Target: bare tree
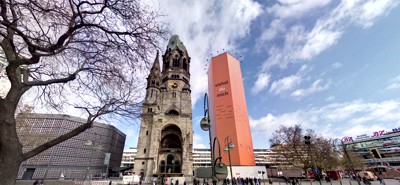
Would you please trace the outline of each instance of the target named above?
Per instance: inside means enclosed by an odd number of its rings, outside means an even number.
[[[321,136],[316,134],[313,130],[309,129],[304,132],[300,125],[296,125],[292,127],[279,126],[281,127],[274,132],[270,141],[272,143],[275,145],[279,145],[281,150],[287,152],[282,152],[282,154],[288,163],[293,166],[299,168],[303,169],[306,174],[309,167],[313,169],[315,167],[321,170],[324,169],[328,169],[337,167],[339,163],[337,156],[332,147],[330,140],[326,139]],[[310,136],[310,144],[306,146],[304,136]]]
[[[273,145],[279,145],[280,150],[286,152],[282,152],[282,154],[288,163],[292,166],[303,169],[306,173],[308,168],[312,167],[312,165],[307,148],[307,147],[304,143],[304,138],[303,131],[300,125],[296,125],[292,127],[286,127],[281,125],[279,129],[274,132],[270,141]]]
[[[336,169],[340,164],[339,160],[340,160],[338,153],[332,145],[332,143],[330,139],[323,138],[322,136],[315,134],[313,130],[309,130],[308,132],[315,137],[311,146],[312,148],[312,153],[315,157],[315,161],[316,165],[317,168],[322,170],[331,169]]]
[[[1,184],[9,185],[14,184],[19,166],[22,162],[59,143],[79,134],[92,126],[95,119],[111,113],[118,116],[137,117],[140,112],[140,95],[142,87],[140,83],[140,73],[149,68],[148,56],[158,48],[158,40],[165,35],[165,29],[156,19],[160,16],[135,0],[0,0],[0,60],[6,64],[6,76],[11,85],[6,95],[0,98],[0,178]],[[24,153],[16,131],[15,113],[21,98],[29,89],[29,95],[36,94],[35,98],[47,106],[59,110],[66,106],[71,106],[85,110],[87,117],[87,122],[68,133],[45,143]]]
[[[342,156],[344,157],[340,158],[340,163],[343,167],[343,168],[348,170],[350,171],[353,166],[356,169],[362,169],[367,166],[366,165],[363,158],[361,156],[354,152],[350,150],[347,150],[348,155],[350,159],[350,161],[343,155]],[[351,163],[349,162],[351,161]]]

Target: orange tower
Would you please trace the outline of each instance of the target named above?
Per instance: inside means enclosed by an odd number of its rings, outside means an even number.
[[[230,150],[231,161],[232,165],[251,166],[255,165],[252,140],[247,109],[243,83],[240,65],[240,62],[228,53],[224,53],[212,58],[208,72],[209,105],[209,111],[211,122],[211,135],[213,139],[216,135],[218,137],[221,143],[221,148],[223,163],[229,164],[228,154],[222,150],[227,143],[223,141],[229,136],[235,146],[234,149]]]

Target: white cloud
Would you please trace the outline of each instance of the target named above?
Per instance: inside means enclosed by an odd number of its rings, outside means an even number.
[[[387,85],[385,89],[388,90],[399,89],[400,87],[400,75],[398,75],[398,76],[394,78],[389,80],[389,85]]]
[[[270,79],[271,76],[269,74],[263,73],[261,74],[259,74],[254,86],[253,86],[252,90],[252,94],[256,94],[262,90],[268,87]]]
[[[356,5],[355,11],[351,12],[351,14],[352,18],[364,27],[367,27],[372,26],[375,19],[382,15],[384,15],[388,13],[393,8],[399,5],[400,1],[386,0],[371,0],[364,3],[361,2],[363,1],[357,1],[357,2],[359,6]],[[346,3],[348,3],[347,0]]]
[[[293,89],[298,86],[301,82],[301,76],[297,75],[291,75],[272,82],[271,87],[269,91],[273,94],[275,95],[283,93]]]
[[[325,99],[327,101],[333,101],[335,98],[335,96],[330,96]]]
[[[276,20],[271,21],[269,28],[264,31],[260,37],[258,41],[258,45],[261,42],[269,41],[274,39],[277,35],[285,30],[285,26],[282,20],[278,19],[274,19]]]
[[[296,111],[273,115],[274,114],[268,113],[265,116],[258,119],[251,118],[250,121],[252,132],[257,133],[263,137],[269,139],[272,133],[279,128],[279,125],[292,126],[299,123],[304,129],[312,129],[326,137],[336,137],[340,138],[344,136],[356,136],[362,134],[372,135],[372,133],[378,130],[382,130],[391,131],[391,129],[400,125],[400,100],[391,100],[375,103],[371,103],[360,101],[355,101],[343,103],[333,103],[320,107],[311,107],[307,109],[300,109]]]
[[[332,69],[337,69],[343,66],[343,64],[338,62],[333,63],[330,67]]]
[[[171,1],[159,1],[152,2],[152,6],[160,9],[165,16],[163,21],[168,23],[172,34],[178,34],[181,40],[185,45],[191,58],[191,78],[192,102],[194,106],[207,90],[207,80],[206,71],[203,70],[206,64],[206,59],[210,59],[210,53],[214,53],[218,50],[238,50],[235,42],[249,34],[251,22],[262,13],[261,5],[256,2],[250,0],[234,1],[227,0],[221,1],[191,1],[173,0]]]
[[[193,134],[193,148],[207,148],[211,148],[209,147],[210,146],[206,147],[206,145],[202,143],[203,141],[202,137],[198,134]]]
[[[322,79],[319,79],[315,81],[309,88],[305,89],[298,89],[293,92],[292,92],[291,96],[294,97],[299,98],[305,96],[307,96],[313,93],[322,91],[328,89],[331,83],[329,80],[326,84],[322,84]]]
[[[400,1],[393,1],[387,0],[377,1],[373,0],[367,1],[348,1],[344,0],[324,16],[321,16],[315,23],[311,29],[305,29],[304,25],[297,23],[286,29],[286,33],[282,33],[284,41],[283,45],[279,47],[276,45],[271,46],[268,52],[269,56],[267,60],[264,62],[262,71],[266,71],[275,66],[282,68],[286,68],[288,64],[311,59],[330,47],[335,44],[342,35],[345,28],[353,23],[367,27],[373,25],[373,22],[379,17],[390,11],[394,7],[398,5]],[[289,1],[285,3],[290,7],[295,5],[307,7],[311,1]],[[260,36],[260,40],[267,41],[264,35]],[[281,20],[279,13],[274,20]],[[293,14],[298,13],[294,11]]]
[[[273,7],[267,8],[267,11],[271,13],[280,18],[292,18],[296,17],[297,18],[304,15],[308,13],[314,9],[322,7],[328,4],[331,0],[317,0],[319,1],[311,0],[279,0],[279,3],[272,6]]]
[[[297,58],[299,59],[308,60],[319,54],[322,51],[326,49],[335,44],[339,37],[341,36],[342,32],[340,31],[332,31],[324,28],[317,25],[311,32],[307,34],[306,38],[306,42],[302,47],[298,54]]]
[[[360,25],[365,28],[371,26],[376,19],[386,14],[393,8],[399,5],[400,1],[385,0],[377,1],[379,0],[360,1],[362,0],[351,1],[343,0],[336,6],[316,20],[313,26],[309,28],[297,21],[290,26],[282,22],[282,18],[286,18],[286,22],[290,22],[289,20],[303,16],[303,14],[309,12],[314,9],[324,7],[331,1],[327,0],[323,1],[303,0],[281,0],[279,3],[267,8],[267,12],[274,16],[269,26],[260,36],[257,40],[256,48],[260,48],[260,46],[269,46],[267,51],[268,56],[258,74],[269,73],[272,67],[278,67],[281,69],[287,69],[288,65],[310,60],[338,42],[344,32],[345,28],[353,24]],[[281,43],[271,42],[278,34],[281,35],[283,42]],[[334,67],[341,67],[340,63],[335,63]],[[395,85],[389,88],[396,88],[399,86]]]

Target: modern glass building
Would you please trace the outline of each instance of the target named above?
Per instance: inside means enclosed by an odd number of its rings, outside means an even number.
[[[85,176],[102,178],[109,169],[120,166],[126,135],[111,125],[95,122],[91,128],[80,134],[57,145],[48,149],[36,156],[24,161],[20,167],[18,175],[18,179],[57,179],[63,176],[68,179],[84,179]],[[80,125],[84,124],[87,120],[67,115],[53,114],[19,114],[17,117],[17,129],[24,151],[28,151],[49,140],[53,139],[70,131]],[[106,159],[109,154],[109,160]]]
[[[369,166],[385,165],[386,166],[393,166],[400,167],[400,130],[393,129],[393,131],[384,133],[384,131],[376,132],[373,133],[373,136],[369,136],[365,135],[359,136],[355,139],[348,137],[345,139],[345,143],[348,149],[358,154],[364,158],[364,162]]]

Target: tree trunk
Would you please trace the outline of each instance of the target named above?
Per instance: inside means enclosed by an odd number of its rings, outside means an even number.
[[[22,146],[19,140],[16,130],[14,112],[15,114],[15,109],[13,110],[14,106],[7,104],[5,100],[0,100],[0,184],[5,185],[15,185],[19,167],[23,160],[22,150]]]
[[[309,168],[303,168],[305,175],[306,180],[309,180],[308,169]]]

